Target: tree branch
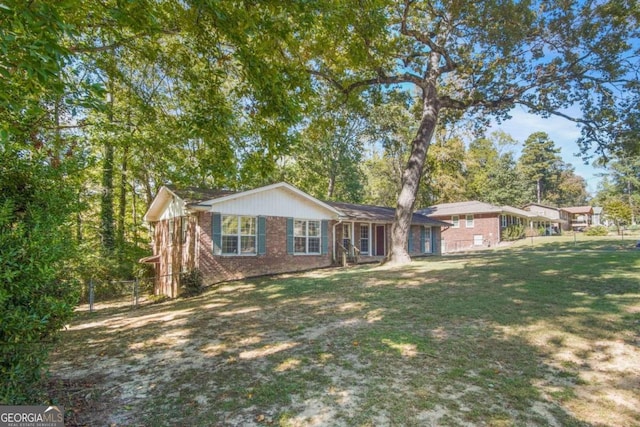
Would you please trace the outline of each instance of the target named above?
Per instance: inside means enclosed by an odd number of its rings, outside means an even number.
[[[400,24],[400,33],[413,39],[427,46],[433,52],[435,52],[445,59],[445,65],[439,68],[439,74],[444,74],[453,71],[457,65],[452,59],[446,50],[432,40],[431,35],[427,35],[421,32],[409,29],[407,23],[410,5],[412,4],[412,0],[406,0]]]
[[[368,86],[398,84],[411,83],[421,88],[426,87],[426,82],[420,77],[410,73],[406,73],[398,75],[388,76],[381,70],[378,70],[378,77],[360,80],[346,85],[328,74],[317,70],[308,69],[307,71],[312,75],[319,77],[328,82],[345,95],[348,95],[357,89]]]

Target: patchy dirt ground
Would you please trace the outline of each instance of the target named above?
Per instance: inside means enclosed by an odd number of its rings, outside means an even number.
[[[236,282],[217,286],[198,297],[135,308],[111,306],[94,313],[82,312],[68,328],[51,362],[52,392],[68,406],[67,425],[285,425],[292,426],[411,425],[422,426],[529,425],[552,426],[577,425],[640,426],[640,325],[640,292],[632,286],[617,299],[593,294],[590,289],[572,288],[558,296],[555,281],[547,280],[548,289],[537,290],[497,264],[505,263],[505,256],[418,262],[404,270],[392,270],[368,266],[347,270],[330,270]],[[558,283],[572,279],[559,276]],[[549,272],[555,268],[545,260]]]

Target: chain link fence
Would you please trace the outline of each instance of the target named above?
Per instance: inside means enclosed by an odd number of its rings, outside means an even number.
[[[123,280],[112,280],[112,281],[93,279],[88,282],[81,297],[79,309],[91,312],[104,308],[111,307],[124,307],[135,308],[148,301],[154,290],[154,278],[139,278],[141,279]]]

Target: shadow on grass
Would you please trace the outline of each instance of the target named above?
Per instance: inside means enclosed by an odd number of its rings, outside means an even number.
[[[167,302],[134,311],[81,316],[64,335],[63,344],[53,358],[54,372],[61,378],[85,378],[99,371],[107,379],[95,395],[112,403],[104,414],[85,414],[89,424],[109,414],[111,422],[122,424],[167,425],[242,425],[277,423],[295,425],[360,424],[439,425],[479,424],[580,425],[631,425],[640,418],[637,382],[640,289],[637,282],[638,260],[632,252],[559,254],[499,252],[421,260],[403,269],[363,266],[346,270],[321,270],[304,274],[247,280],[219,285],[192,299]]]

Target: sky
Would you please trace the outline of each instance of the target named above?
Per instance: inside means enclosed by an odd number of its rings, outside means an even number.
[[[575,169],[575,173],[585,179],[589,193],[594,197],[601,179],[597,175],[605,170],[594,168],[588,161],[587,165],[579,155],[579,148],[576,142],[580,136],[580,131],[574,123],[563,118],[554,116],[545,118],[527,113],[524,109],[517,107],[510,112],[512,119],[491,127],[490,131],[501,129],[510,135],[520,143],[514,150],[518,158],[524,142],[532,133],[541,131],[547,133],[557,148],[561,148],[560,155],[565,163],[570,163]]]

